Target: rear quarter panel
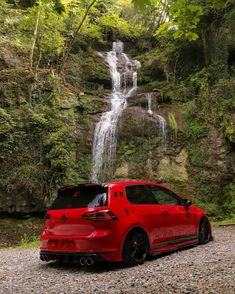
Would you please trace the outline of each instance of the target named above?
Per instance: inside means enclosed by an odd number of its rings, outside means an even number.
[[[124,242],[127,235],[129,231],[136,227],[140,227],[145,230],[148,236],[149,240],[151,240],[151,235],[150,233],[151,229],[150,224],[147,223],[145,218],[141,215],[135,212],[134,205],[129,202],[126,198],[125,193],[125,186],[113,186],[115,187],[110,187],[110,200],[109,205],[111,210],[118,218],[118,220],[116,230],[120,237],[120,241],[121,247],[122,248]]]

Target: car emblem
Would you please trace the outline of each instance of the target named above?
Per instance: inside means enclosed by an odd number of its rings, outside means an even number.
[[[67,220],[67,219],[66,215],[64,215],[61,217],[61,221],[66,222]]]

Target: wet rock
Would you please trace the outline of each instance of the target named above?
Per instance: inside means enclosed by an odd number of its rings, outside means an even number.
[[[146,136],[155,135],[159,134],[159,120],[152,116],[144,109],[140,107],[128,107],[128,108],[124,110],[121,119],[119,123],[118,133],[118,137],[121,138],[126,138],[130,137],[130,133],[132,137],[137,136]]]
[[[157,108],[156,97],[155,93],[151,92],[147,93],[140,93],[131,97],[128,98],[128,107],[132,107],[134,106],[141,107],[146,110],[148,111],[149,105],[149,97],[151,100],[151,110],[153,111],[157,111]]]

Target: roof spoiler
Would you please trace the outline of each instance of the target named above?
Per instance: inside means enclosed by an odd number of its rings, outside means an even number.
[[[98,183],[81,183],[83,184],[71,185],[66,185],[58,189],[58,192],[65,191],[63,190],[68,190],[73,188],[85,186],[102,186],[102,184]]]

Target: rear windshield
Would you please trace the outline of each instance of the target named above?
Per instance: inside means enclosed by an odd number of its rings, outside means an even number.
[[[68,189],[59,190],[58,195],[58,196],[52,205],[51,209],[62,209],[67,208],[65,209],[72,208],[92,208],[106,206],[107,204],[108,187],[104,187],[99,185],[92,185],[90,186],[78,186],[67,188]]]

